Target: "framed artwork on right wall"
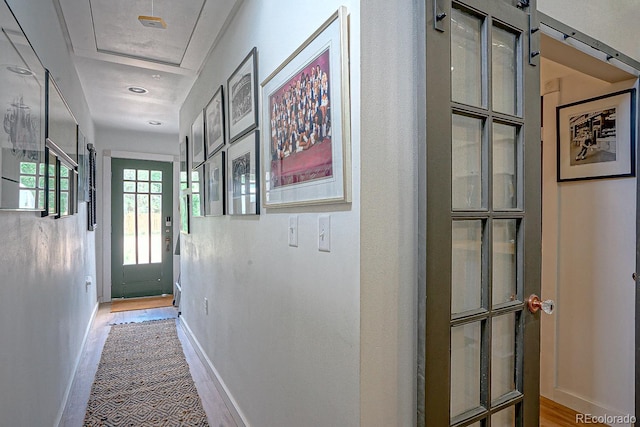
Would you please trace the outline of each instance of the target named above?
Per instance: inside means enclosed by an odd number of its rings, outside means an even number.
[[[629,177],[635,176],[636,125],[635,121],[636,113],[635,89],[626,90],[557,107],[556,112],[557,134],[557,178],[559,182],[602,178]]]

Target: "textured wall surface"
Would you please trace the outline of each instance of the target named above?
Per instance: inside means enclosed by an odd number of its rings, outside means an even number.
[[[86,204],[82,203],[76,216],[61,219],[41,218],[33,213],[0,212],[0,229],[2,233],[0,256],[0,300],[4,303],[0,314],[0,410],[3,425],[22,426],[46,426],[55,424],[59,418],[79,357],[84,337],[96,305],[95,233],[86,231],[87,217]],[[85,136],[94,142],[94,129],[79,80],[71,62],[52,2],[41,2],[37,0],[8,1],[40,59],[55,77]],[[91,276],[92,286],[85,286],[85,276]]]

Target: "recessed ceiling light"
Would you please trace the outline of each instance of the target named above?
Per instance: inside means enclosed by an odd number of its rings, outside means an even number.
[[[131,86],[127,89],[131,92],[138,94],[144,94],[148,93],[148,90],[144,88],[137,86]]]
[[[17,66],[6,66],[7,70],[11,71],[11,72],[25,76],[32,76],[33,72],[25,68]]]
[[[148,121],[148,124],[155,126],[163,125],[162,124],[162,122],[153,120],[149,120],[151,121]]]

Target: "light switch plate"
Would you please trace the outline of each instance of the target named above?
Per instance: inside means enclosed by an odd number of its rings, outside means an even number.
[[[318,220],[318,247],[319,251],[330,252],[331,248],[331,237],[330,216],[320,216]]]
[[[289,246],[294,247],[298,247],[298,216],[294,215],[289,217],[288,236],[288,242]]]

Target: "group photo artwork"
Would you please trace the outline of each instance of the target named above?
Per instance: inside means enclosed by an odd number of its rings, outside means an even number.
[[[305,67],[277,90],[269,96],[269,107],[271,114],[270,126],[271,132],[271,186],[275,188],[321,178],[331,177],[333,173],[331,120],[330,75],[330,58],[328,49],[319,55]]]

